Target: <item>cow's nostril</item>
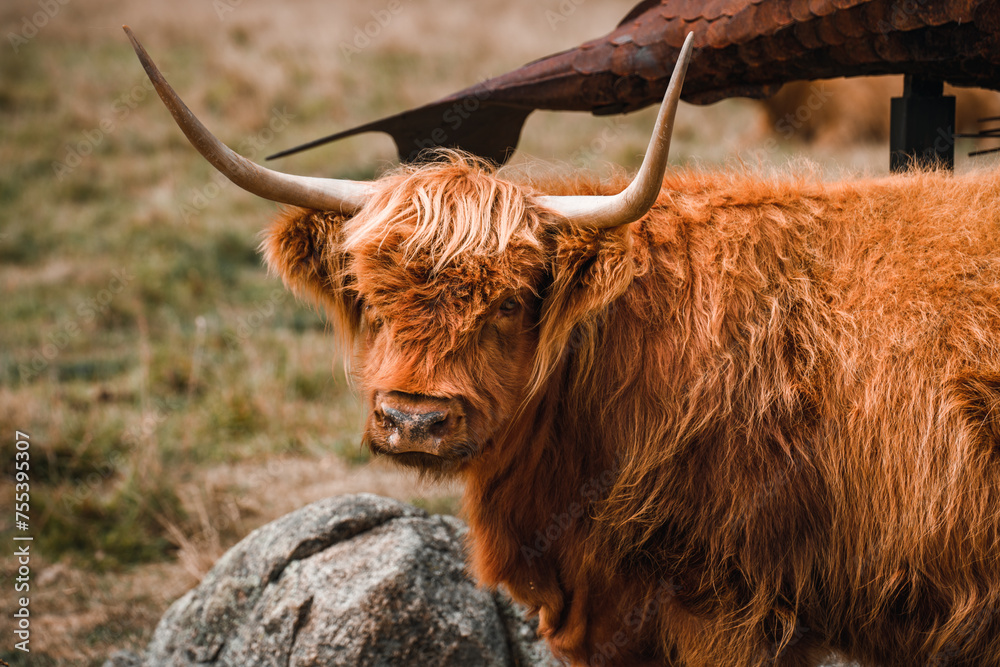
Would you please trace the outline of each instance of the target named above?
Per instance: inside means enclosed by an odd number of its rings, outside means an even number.
[[[385,426],[391,428],[401,428],[407,421],[407,413],[390,407],[383,402],[380,407],[381,412],[380,416]]]
[[[428,414],[428,422],[426,427],[428,432],[431,436],[439,438],[447,435],[452,423],[447,412],[435,412]]]
[[[414,417],[423,425],[427,427],[443,423],[447,420],[447,412],[438,411],[419,414]]]

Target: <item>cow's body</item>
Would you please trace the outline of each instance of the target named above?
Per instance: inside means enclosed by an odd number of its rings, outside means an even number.
[[[263,169],[226,149],[186,108],[130,33],[134,47],[159,94],[194,146],[221,172],[251,193],[303,208],[288,209],[264,239],[266,260],[291,288],[322,303],[343,338],[370,411],[364,437],[373,451],[430,474],[463,476],[473,569],[487,585],[501,584],[540,614],[540,626],[555,648],[579,665],[813,665],[834,650],[868,665],[1000,665],[1000,175],[995,171],[956,177],[931,172],[829,185],[807,178],[771,178],[751,173],[664,175],[673,117],[693,37],[687,36],[641,168],[628,186],[561,182],[527,185],[511,182],[469,156],[447,151],[432,165],[402,167],[372,183],[298,177]]]
[[[656,208],[634,226],[602,231],[556,229],[530,283],[542,290],[530,338],[535,351],[517,362],[535,369],[517,396],[528,403],[463,466],[474,570],[485,583],[506,585],[517,598],[538,610],[552,644],[582,664],[665,664],[694,665],[813,664],[832,649],[879,664],[1000,664],[1000,280],[1000,176],[984,173],[957,178],[932,173],[831,185],[813,180],[688,173],[668,177]],[[314,229],[315,213],[292,212],[269,234],[269,258],[290,284],[326,300],[365,297],[364,281],[389,284],[401,310],[385,317],[420,317],[420,307],[401,289],[406,261],[391,247],[413,231],[402,224],[399,238],[365,227],[387,262],[376,275],[350,275],[347,295],[305,280],[302,226]],[[373,385],[370,340],[360,337],[362,387]],[[538,236],[547,223],[534,217],[511,237]],[[336,218],[328,216],[327,247],[339,246]],[[407,350],[428,363],[435,352],[423,347]],[[468,167],[471,180],[494,178]],[[365,271],[357,256],[346,265]]]

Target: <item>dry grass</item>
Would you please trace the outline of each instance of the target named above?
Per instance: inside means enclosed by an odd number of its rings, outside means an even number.
[[[407,0],[367,47],[346,57],[344,48],[388,1],[347,2],[234,0],[144,3],[133,0],[69,1],[16,51],[8,38],[0,65],[0,277],[4,298],[0,318],[0,422],[32,434],[32,665],[99,664],[113,647],[141,647],[167,605],[193,584],[220,554],[254,527],[322,496],[365,490],[417,501],[434,511],[455,509],[456,488],[418,486],[413,477],[369,463],[356,442],[361,417],[321,318],[286,295],[261,270],[255,238],[276,208],[215,180],[151,93],[119,26],[129,23],[193,109],[231,146],[268,138],[261,131],[275,115],[291,114],[290,122],[256,156],[424,102],[604,32],[630,8],[632,0],[582,3],[552,30],[546,14],[568,3],[521,0]],[[543,156],[556,167],[636,165],[645,144],[653,109],[620,120],[540,113],[529,119],[515,169],[552,168],[523,155]],[[675,142],[677,159],[714,164],[734,158],[778,164],[803,147],[779,143],[763,154],[756,150],[769,134],[758,107],[736,99],[706,108],[682,107]],[[363,136],[283,161],[279,168],[306,174],[370,178],[394,159],[388,137]],[[884,146],[813,154],[825,165],[881,169]],[[40,9],[37,0],[9,0],[0,7],[3,35],[18,34]],[[9,616],[0,622],[0,658],[22,665],[24,656],[11,650]],[[12,597],[13,564],[7,558],[0,573],[4,604]],[[0,452],[6,474],[13,470],[13,442],[5,435]],[[0,532],[8,541],[13,526],[8,511],[0,512]]]

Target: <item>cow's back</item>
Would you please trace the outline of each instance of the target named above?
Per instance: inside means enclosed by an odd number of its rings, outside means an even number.
[[[1000,177],[990,172],[956,176],[928,172],[830,186],[809,178],[767,179],[744,173],[704,174],[690,172],[668,177],[656,209],[632,231],[636,252],[646,263],[627,292],[609,308],[597,346],[610,361],[597,365],[574,385],[598,414],[610,415],[574,437],[605,440],[622,461],[618,485],[611,489],[598,517],[596,544],[616,551],[609,561],[630,569],[657,550],[682,584],[676,600],[713,618],[697,628],[731,656],[751,656],[754,647],[725,629],[736,623],[782,641],[811,626],[810,646],[820,636],[860,657],[883,661],[983,655],[1000,625],[987,610],[1000,608],[1000,465]]]

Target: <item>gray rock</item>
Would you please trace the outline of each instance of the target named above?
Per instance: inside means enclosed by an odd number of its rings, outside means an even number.
[[[466,573],[462,546],[466,527],[453,517],[429,516],[417,508],[386,498],[364,494],[326,499],[305,507],[253,532],[220,559],[199,586],[174,603],[161,620],[144,657],[144,665],[194,666],[201,665],[352,667],[455,665],[512,666],[559,665],[536,635],[536,626],[509,598],[480,589]],[[115,667],[132,665],[119,655],[120,662],[108,661]]]
[[[134,652],[125,650],[115,651],[104,663],[102,667],[143,667],[143,657]]]

